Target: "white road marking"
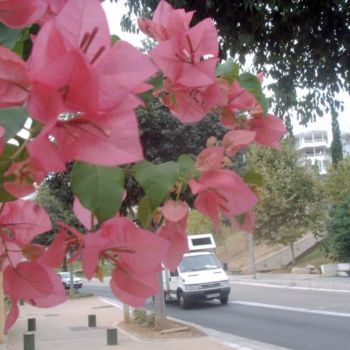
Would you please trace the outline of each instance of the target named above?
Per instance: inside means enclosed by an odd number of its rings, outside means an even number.
[[[264,308],[280,310],[297,312],[315,314],[319,315],[334,316],[341,317],[350,318],[350,313],[345,313],[330,311],[323,310],[311,309],[296,307],[292,307],[280,305],[270,304],[251,302],[235,300],[236,301],[231,301],[228,303],[232,304],[236,304],[240,305],[257,307]]]
[[[350,289],[337,289],[323,288],[309,287],[305,287],[290,285],[289,286],[285,285],[268,284],[264,283],[245,282],[243,281],[230,281],[230,284],[248,285],[260,287],[264,287],[282,289],[304,290],[308,290],[325,292],[346,293],[350,293]],[[295,283],[291,281],[290,283]]]

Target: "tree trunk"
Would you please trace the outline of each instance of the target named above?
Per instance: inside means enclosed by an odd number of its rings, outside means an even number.
[[[158,274],[159,288],[159,292],[160,293],[155,296],[155,326],[156,328],[161,330],[166,328],[166,322],[167,320],[165,310],[165,301],[164,292],[163,279],[162,272],[159,272]]]
[[[0,272],[0,344],[6,343],[5,342],[5,335],[4,331],[5,323],[5,319],[6,315],[5,310],[5,301],[3,285],[3,274],[4,273]]]
[[[295,263],[295,254],[294,245],[293,241],[290,245],[291,250],[292,260],[293,266]]]

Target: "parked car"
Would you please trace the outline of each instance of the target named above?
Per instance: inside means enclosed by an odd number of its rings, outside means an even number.
[[[70,287],[70,273],[68,272],[58,272],[59,276],[61,277],[62,283],[65,289],[69,289]],[[75,275],[73,275],[73,278],[74,288],[80,288],[83,286],[82,279],[79,277]]]

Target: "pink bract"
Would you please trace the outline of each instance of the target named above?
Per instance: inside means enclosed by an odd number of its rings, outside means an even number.
[[[198,195],[195,201],[196,208],[203,214],[211,218],[217,229],[219,228],[219,214],[221,213],[229,217],[233,217],[244,213],[250,210],[257,202],[257,197],[234,171],[224,170],[214,170],[204,173],[197,183],[196,179],[190,181],[190,186],[193,193]]]
[[[180,32],[185,32],[189,27],[194,11],[188,12],[187,13],[182,9],[173,9],[172,6],[165,1],[161,0],[158,5],[153,15],[152,20],[148,19],[140,19],[138,22],[139,28],[146,34],[155,39],[159,41],[167,40],[176,35]]]
[[[150,51],[150,55],[153,59],[155,63],[168,79],[174,84],[179,84],[191,88],[205,86],[213,84],[215,80],[215,68],[218,61],[218,34],[211,20],[207,19],[201,22],[184,33],[180,33],[176,36],[166,41],[160,42],[157,47]]]
[[[225,151],[223,147],[215,146],[217,147],[211,147],[207,148],[200,152],[201,153],[197,156],[195,165],[198,171],[203,172],[209,171],[210,170],[214,170],[221,169],[223,164],[224,158],[224,151]]]
[[[0,47],[0,77],[1,81],[0,90],[0,108],[23,105],[28,96],[28,92],[30,87],[30,80],[25,62],[18,56],[7,48]]]

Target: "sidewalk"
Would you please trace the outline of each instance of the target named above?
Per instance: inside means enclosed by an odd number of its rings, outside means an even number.
[[[255,280],[252,275],[229,275],[230,283],[258,285],[275,286],[302,288],[308,288],[324,290],[343,291],[350,291],[350,277],[325,277],[319,274],[285,274],[263,273],[257,273]]]
[[[225,345],[212,337],[208,336],[189,338],[182,338],[167,340],[143,340],[126,333],[119,328],[118,324],[123,318],[123,311],[111,305],[107,304],[97,297],[89,297],[73,300],[69,300],[64,304],[48,309],[35,308],[28,305],[20,306],[20,316],[13,328],[8,332],[6,345],[3,349],[10,350],[23,350],[23,334],[27,332],[27,318],[36,318],[35,345],[35,350],[78,350],[82,349],[87,350],[113,349],[128,350],[174,350],[196,348],[203,350],[228,350],[233,348]],[[111,327],[118,327],[118,345],[108,346],[107,343],[106,330]],[[88,328],[88,314],[96,314],[97,328]]]

